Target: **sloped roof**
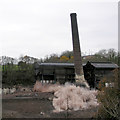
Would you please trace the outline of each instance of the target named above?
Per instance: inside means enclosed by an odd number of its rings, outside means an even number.
[[[111,62],[90,62],[91,64],[92,65],[96,68],[118,68],[118,65]],[[38,63],[38,65],[45,66],[69,66],[74,67],[74,63]],[[84,67],[86,64],[83,64]]]
[[[118,68],[118,65],[114,63],[110,62],[91,62],[91,66],[92,65],[96,68]]]
[[[74,63],[39,63],[39,65],[48,66],[74,66]]]

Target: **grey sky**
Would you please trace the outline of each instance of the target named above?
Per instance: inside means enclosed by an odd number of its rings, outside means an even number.
[[[44,57],[53,53],[60,53],[66,50],[72,50],[72,41],[71,28],[70,13],[75,12],[77,13],[77,18],[79,30],[79,34],[82,52],[90,53],[88,52],[94,53],[101,49],[107,49],[111,48],[118,49],[118,5],[117,1],[111,2],[114,0],[104,2],[100,2],[87,0],[85,2],[78,0],[1,0],[0,3],[0,40],[2,48],[2,55],[6,55],[12,57],[18,57],[22,54],[23,55],[28,55],[39,58]]]

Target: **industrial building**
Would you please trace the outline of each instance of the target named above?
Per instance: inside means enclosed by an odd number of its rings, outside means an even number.
[[[75,74],[74,63],[39,63],[39,62],[35,64],[35,78],[36,80],[40,80],[41,82],[45,81],[46,82],[54,83],[58,82],[62,84],[66,83],[64,82],[69,82],[74,83],[75,81]],[[88,83],[89,83],[90,87],[96,87],[98,83],[101,79],[103,77],[106,75],[111,75],[112,73],[111,71],[119,67],[117,66],[119,65],[109,62],[86,62],[88,63],[84,64],[83,65],[84,76]]]

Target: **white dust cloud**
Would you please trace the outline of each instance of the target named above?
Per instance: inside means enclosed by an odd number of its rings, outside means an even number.
[[[54,84],[53,86],[52,84],[42,85],[42,83],[38,81],[36,81],[36,84],[34,86],[33,91],[40,92],[54,92],[55,99],[54,97],[53,100],[53,105],[55,109],[54,112],[59,112],[67,110],[75,110],[73,111],[79,110],[88,109],[92,107],[95,107],[99,105],[96,98],[97,92],[98,91],[92,90],[87,89],[85,88],[77,86],[79,87],[77,87],[73,84],[68,84],[68,83],[64,85]]]

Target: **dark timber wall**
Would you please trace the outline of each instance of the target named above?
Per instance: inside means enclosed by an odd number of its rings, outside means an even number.
[[[74,83],[75,81],[75,73],[74,64],[72,63],[37,63],[35,66],[35,78],[36,80],[40,80],[42,83],[43,79],[44,81],[48,81],[52,83],[61,82],[59,83],[64,84],[66,82],[70,82]],[[112,76],[112,72],[111,71],[119,67],[116,64],[108,62],[89,62],[86,64],[81,65],[83,66],[84,73],[85,79],[89,84],[91,88],[92,86],[93,88],[97,86],[97,85],[103,76],[104,77],[106,75]]]
[[[36,80],[38,79],[42,82],[43,80],[48,81],[54,83],[58,82],[62,84],[63,84],[68,81],[69,82],[73,82],[71,83],[75,82],[75,78],[74,80],[75,77],[74,64],[60,63],[41,63],[38,65],[37,66],[39,66],[39,68],[37,67],[37,69],[35,69],[36,73],[35,71],[36,75]]]

